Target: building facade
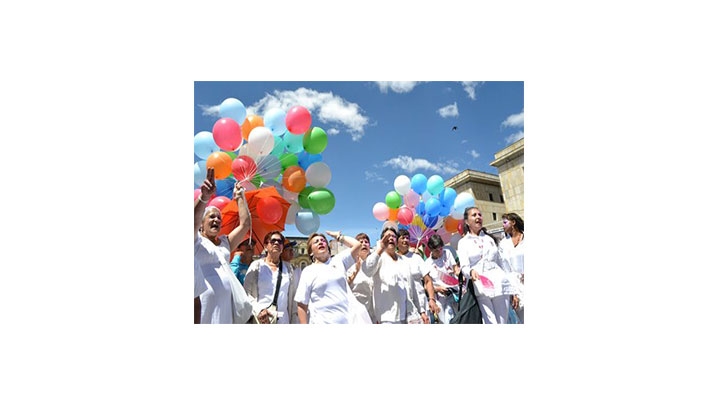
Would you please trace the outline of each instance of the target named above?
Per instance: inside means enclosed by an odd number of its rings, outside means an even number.
[[[495,154],[495,160],[491,162],[491,166],[496,167],[498,171],[505,202],[506,212],[514,212],[524,219],[524,137]]]

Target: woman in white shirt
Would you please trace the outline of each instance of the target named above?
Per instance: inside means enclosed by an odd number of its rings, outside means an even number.
[[[444,249],[444,243],[439,235],[433,234],[429,239],[427,244],[431,254],[425,261],[426,273],[431,279],[435,295],[431,299],[436,301],[439,308],[438,315],[440,323],[444,324],[448,324],[458,311],[458,304],[455,299],[459,292],[460,285],[457,277],[460,270],[452,254],[448,249]]]
[[[503,268],[512,276],[510,280],[514,283],[518,293],[512,297],[512,307],[517,314],[519,323],[524,323],[524,227],[524,221],[517,213],[509,213],[502,216],[505,236],[500,242],[498,247]]]
[[[464,213],[464,236],[458,243],[458,257],[461,270],[468,280],[472,280],[475,284],[475,288],[483,319],[483,323],[507,323],[509,314],[510,298],[516,291],[508,275],[502,267],[498,249],[494,239],[482,231],[482,215],[477,207],[467,207]]]

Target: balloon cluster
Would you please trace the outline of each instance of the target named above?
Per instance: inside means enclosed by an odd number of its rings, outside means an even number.
[[[209,204],[222,209],[230,200],[235,182],[239,180],[248,191],[264,187],[275,187],[280,195],[291,204],[286,217],[286,223],[295,225],[299,232],[308,235],[318,230],[320,225],[319,215],[329,214],[335,206],[335,196],[327,187],[331,179],[331,170],[322,160],[322,153],[327,146],[328,136],[321,127],[311,127],[313,117],[305,107],[295,106],[286,111],[280,108],[270,108],[261,116],[248,113],[243,103],[236,98],[227,98],[219,106],[220,117],[215,123],[211,131],[199,131],[194,138],[194,151],[197,156],[194,169],[195,195],[199,194],[198,188],[205,178],[207,168],[214,167],[217,187],[216,194]],[[281,208],[269,201],[259,201],[257,214],[263,222],[270,224],[277,222],[281,216]]]
[[[409,229],[411,245],[426,244],[429,237],[433,234],[439,234],[445,243],[449,243],[453,233],[462,233],[462,219],[466,207],[473,206],[475,202],[473,196],[468,192],[457,193],[453,188],[445,187],[443,178],[438,175],[433,175],[428,178],[423,174],[419,173],[410,178],[405,175],[400,175],[395,178],[394,189],[386,194],[385,201],[375,203],[372,209],[373,216],[380,221],[384,221],[383,228],[390,227]]]

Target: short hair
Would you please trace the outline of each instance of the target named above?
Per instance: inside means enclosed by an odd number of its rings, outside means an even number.
[[[407,236],[410,237],[410,233],[408,229],[403,229],[405,228],[401,229],[397,232],[398,239],[399,238],[403,236]]]
[[[316,232],[313,232],[308,238],[307,242],[308,252],[311,259],[312,261],[313,257],[313,253],[312,244],[311,242],[313,238],[317,236],[321,236],[327,242],[325,243],[329,245],[327,239],[324,234]]]
[[[266,245],[270,240],[271,236],[277,234],[278,236],[279,234],[282,239],[281,245],[282,243],[284,246],[285,238],[280,231],[275,230],[269,232],[265,235],[263,243]]]
[[[389,226],[385,228],[384,228],[382,232],[381,233],[381,239],[387,231],[391,231],[395,234],[396,238],[398,237],[398,233],[396,229],[393,227]]]
[[[360,241],[362,239],[367,239],[369,243],[370,239],[369,236],[367,234],[360,232],[362,233],[358,233],[355,237],[356,240]]]
[[[428,248],[432,250],[436,249],[436,248],[444,246],[444,242],[441,237],[437,234],[434,234],[429,237],[427,244]]]

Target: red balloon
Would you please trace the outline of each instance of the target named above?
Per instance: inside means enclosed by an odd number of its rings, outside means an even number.
[[[260,217],[261,221],[267,224],[274,224],[280,220],[282,213],[282,206],[276,199],[272,198],[263,198],[258,201],[256,208],[258,210],[257,215]]]
[[[297,106],[290,108],[286,115],[285,122],[287,130],[291,133],[297,135],[303,134],[310,128],[312,121],[311,115],[309,111],[304,107],[300,106]]]
[[[222,196],[218,196],[214,198],[208,203],[208,206],[214,206],[221,210],[231,201],[228,197]]]
[[[214,124],[212,132],[215,143],[224,151],[234,151],[239,147],[242,141],[242,136],[240,126],[237,122],[229,118],[221,118]]]
[[[232,172],[235,178],[240,181],[251,180],[255,175],[257,171],[257,165],[253,159],[246,155],[240,155],[233,161],[231,166]]]
[[[406,207],[400,207],[397,214],[397,219],[400,224],[404,225],[408,225],[412,222],[414,215],[411,209],[410,209]]]

